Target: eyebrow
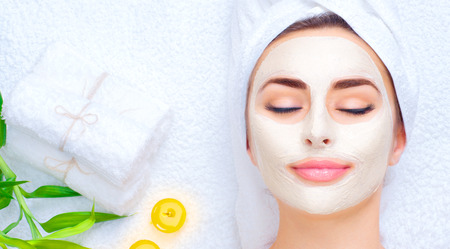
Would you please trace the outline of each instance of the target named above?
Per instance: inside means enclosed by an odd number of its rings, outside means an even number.
[[[307,85],[306,83],[299,79],[288,78],[282,77],[276,77],[278,78],[273,78],[268,80],[261,89],[261,90],[263,89],[268,85],[272,83],[277,84],[283,85],[294,88],[301,89],[307,89]]]
[[[362,78],[360,79],[346,79],[338,81],[334,84],[333,89],[337,89],[337,90],[341,89],[345,89],[353,87],[359,87],[357,86],[367,85],[371,86],[377,90],[379,92],[380,92],[379,90],[372,81],[366,79],[362,79]]]

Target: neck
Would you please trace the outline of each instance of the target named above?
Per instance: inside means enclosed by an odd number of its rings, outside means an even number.
[[[271,249],[313,249],[317,248],[326,249],[358,249],[362,248],[369,249],[380,249],[384,247],[380,244],[379,227],[379,210],[381,194],[381,186],[374,194],[359,204],[355,206],[339,212],[328,215],[314,215],[291,207],[279,201],[278,202],[280,213],[280,223],[277,237]]]

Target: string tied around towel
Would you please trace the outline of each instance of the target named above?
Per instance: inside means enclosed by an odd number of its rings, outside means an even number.
[[[72,168],[76,168],[82,173],[86,175],[91,174],[93,174],[89,172],[83,171],[79,165],[76,159],[73,157],[69,160],[61,160],[51,157],[46,157],[44,160],[44,164],[45,164],[47,168],[60,172],[64,173],[63,179],[65,182],[68,173]],[[53,164],[49,161],[56,162],[56,164]],[[65,167],[65,168],[62,167],[66,166]]]
[[[89,105],[89,103],[87,103],[78,114],[74,114],[70,113],[67,109],[60,105],[56,106],[55,108],[55,112],[60,115],[73,119],[72,123],[64,134],[62,138],[60,143],[59,150],[63,151],[68,139],[70,134],[78,121],[80,121],[83,126],[82,131],[81,131],[79,136],[80,136],[85,132],[86,128],[87,125],[91,125],[96,123],[98,120],[98,116],[95,114],[90,113],[84,114],[83,113],[87,108]]]
[[[84,113],[91,103],[89,101],[77,114],[73,114],[64,107],[60,105],[55,107],[55,112],[56,114],[64,116],[73,120],[71,124],[67,130],[62,137],[59,147],[59,151],[64,151],[64,148],[75,126],[79,121],[82,125],[82,129],[79,135],[81,137],[86,130],[86,126],[95,124],[98,120],[98,115],[91,113]],[[73,168],[77,168],[81,173],[86,174],[92,174],[86,172],[81,169],[75,157],[73,157],[69,160],[65,161],[50,157],[44,157],[44,164],[47,168],[61,172],[64,172],[64,176],[63,180],[65,180],[69,171]],[[91,89],[91,91],[87,94],[86,98],[90,101],[93,97],[105,79],[109,75],[104,71],[96,81],[95,85]],[[60,163],[53,166],[47,162],[50,160],[56,161]],[[66,165],[65,169],[61,170],[60,168]]]

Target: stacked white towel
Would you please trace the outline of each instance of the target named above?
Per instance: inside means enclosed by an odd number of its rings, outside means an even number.
[[[134,89],[125,85],[121,79],[110,75],[81,57],[62,44],[56,44],[49,48],[46,54],[31,74],[18,83],[6,100],[4,108],[4,114],[8,127],[7,150],[34,166],[46,171],[64,181],[67,185],[113,212],[120,214],[130,213],[131,209],[142,196],[146,183],[145,179],[149,172],[148,159],[156,150],[167,129],[169,107],[157,99],[144,96]]]

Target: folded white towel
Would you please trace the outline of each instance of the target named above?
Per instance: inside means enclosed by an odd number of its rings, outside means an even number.
[[[109,211],[120,215],[133,213],[135,208],[144,195],[144,190],[148,185],[148,178],[151,173],[149,170],[149,161],[145,161],[140,164],[138,173],[121,186],[116,185],[107,180],[100,174],[96,174],[90,167],[79,160],[75,160],[69,153],[59,151],[53,146],[34,136],[29,134],[20,127],[14,126],[8,126],[8,139],[7,146],[3,149],[7,155],[13,157],[50,174],[63,181],[70,187],[89,199],[94,201]]]
[[[8,149],[33,165],[49,172],[63,180],[71,187],[82,194],[95,199],[107,209],[120,213],[127,212],[134,194],[142,194],[127,189],[142,187],[142,178],[149,169],[145,164],[158,145],[165,133],[169,110],[168,106],[156,99],[143,96],[135,90],[121,83],[120,79],[108,75],[60,44],[51,48],[33,72],[15,86],[4,105],[4,113],[10,134],[7,145]],[[32,146],[26,145],[29,138],[36,138]]]

